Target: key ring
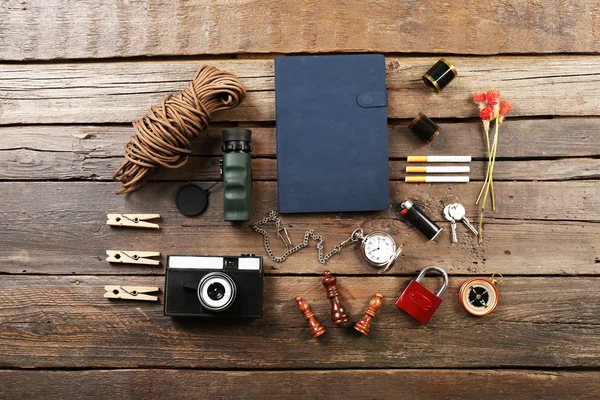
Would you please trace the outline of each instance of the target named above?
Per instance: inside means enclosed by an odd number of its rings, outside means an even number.
[[[452,204],[459,203],[460,203],[456,195],[451,194],[447,195],[442,199],[442,203],[445,208],[448,204],[446,204],[446,199],[449,197],[455,197],[453,198],[457,201],[456,202]]]
[[[491,279],[492,283],[497,284],[502,284],[504,277],[499,273],[494,273],[491,277]],[[496,279],[496,276],[500,277],[501,280]]]
[[[350,239],[354,242],[358,241],[364,238],[363,231],[361,228],[357,228],[352,234]]]

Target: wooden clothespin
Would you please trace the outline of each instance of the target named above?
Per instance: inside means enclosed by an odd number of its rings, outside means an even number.
[[[106,253],[109,257],[105,260],[112,263],[122,263],[144,265],[160,265],[160,260],[153,260],[144,257],[159,257],[161,252],[139,251],[129,251],[111,250],[107,250]]]
[[[143,294],[146,293],[159,292],[159,287],[145,287],[131,286],[111,285],[107,285],[104,287],[106,291],[104,295],[105,298],[116,299],[136,300],[141,301],[157,301],[159,297]]]
[[[136,228],[159,229],[159,225],[154,223],[146,222],[144,221],[160,218],[160,214],[107,214],[107,225],[112,226],[129,227]]]

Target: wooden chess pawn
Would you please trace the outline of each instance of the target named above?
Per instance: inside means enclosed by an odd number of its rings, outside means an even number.
[[[339,293],[336,288],[336,278],[331,275],[330,271],[326,270],[322,282],[327,292],[327,295],[331,302],[331,308],[332,322],[334,325],[338,325],[348,321],[350,316],[346,314],[344,309],[340,302],[339,297]]]
[[[364,316],[355,324],[354,329],[365,335],[369,334],[372,318],[374,318],[378,309],[382,306],[382,301],[383,295],[380,293],[376,293],[376,295],[370,300],[369,305],[366,311]]]
[[[312,337],[316,338],[326,332],[326,328],[322,324],[317,321],[307,302],[301,298],[303,297],[298,296],[295,300],[296,300],[298,309],[303,313],[305,319],[308,323]]]

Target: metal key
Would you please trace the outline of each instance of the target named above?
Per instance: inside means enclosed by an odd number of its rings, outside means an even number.
[[[464,206],[459,203],[455,203],[457,204],[450,205],[448,212],[450,216],[456,221],[462,221],[465,226],[476,236],[478,235],[478,232],[472,225],[465,215],[465,210]]]
[[[444,216],[451,224],[451,231],[452,243],[457,243],[456,225],[456,221],[455,220],[450,214],[450,208],[455,205],[446,205],[443,211],[444,215]]]

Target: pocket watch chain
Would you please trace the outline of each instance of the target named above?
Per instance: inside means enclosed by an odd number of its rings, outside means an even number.
[[[264,246],[271,260],[277,263],[281,263],[286,260],[289,256],[308,246],[309,238],[317,241],[318,259],[320,263],[324,264],[334,255],[338,253],[345,247],[363,239],[363,230],[359,228],[352,233],[349,238],[334,247],[328,254],[324,255],[324,237],[316,234],[313,229],[307,230],[304,234],[303,241],[294,247],[286,228],[283,227],[276,211],[272,210],[267,217],[253,223],[251,226],[254,231],[260,233],[263,237]],[[288,250],[280,257],[276,257],[270,247],[268,233],[263,229],[259,227],[267,224],[271,222],[274,223],[277,229],[277,235],[283,242]]]

